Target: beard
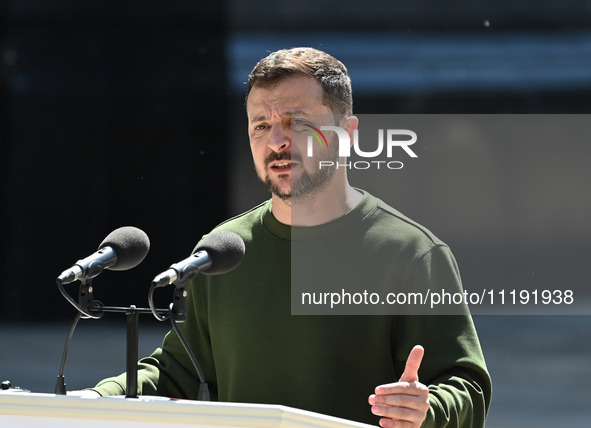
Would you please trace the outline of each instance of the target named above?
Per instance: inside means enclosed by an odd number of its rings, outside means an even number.
[[[319,165],[319,161],[332,161],[332,166],[315,169],[311,172],[304,170],[297,179],[291,178],[291,187],[289,191],[282,191],[278,185],[271,180],[268,174],[257,172],[258,177],[265,187],[274,194],[289,205],[299,204],[308,200],[312,199],[320,193],[320,191],[326,187],[337,168],[338,156],[338,145],[330,145],[328,149],[320,155],[312,157],[312,165]],[[272,161],[291,161],[292,157],[291,153],[284,152],[278,153],[272,152],[265,160],[265,169]],[[302,165],[300,156],[294,156],[293,160]]]

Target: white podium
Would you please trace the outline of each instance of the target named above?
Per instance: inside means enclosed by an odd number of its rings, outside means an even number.
[[[73,396],[19,392],[1,392],[0,397],[0,427],[13,428],[64,428],[73,427],[96,428],[121,428],[216,427],[238,428],[251,427],[312,428],[322,428],[371,427],[369,425],[279,405],[269,405],[171,400],[158,397],[142,397],[135,399],[118,397],[85,398]]]

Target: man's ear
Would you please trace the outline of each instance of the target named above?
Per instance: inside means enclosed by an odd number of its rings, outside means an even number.
[[[354,130],[358,129],[359,122],[358,118],[356,116],[352,115],[343,119],[343,123],[341,127],[342,128],[348,133],[350,140],[350,146],[352,146],[354,142]]]

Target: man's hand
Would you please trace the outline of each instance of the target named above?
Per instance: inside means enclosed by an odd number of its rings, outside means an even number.
[[[424,353],[423,346],[417,345],[411,351],[406,363],[404,372],[398,382],[378,386],[368,400],[371,405],[371,411],[376,415],[384,417],[379,421],[381,426],[387,428],[417,428],[422,425],[429,407],[429,392],[427,387],[418,381],[418,372]]]

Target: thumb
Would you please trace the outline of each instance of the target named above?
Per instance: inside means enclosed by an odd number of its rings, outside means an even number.
[[[416,345],[412,349],[406,362],[405,369],[402,375],[399,380],[401,382],[418,382],[418,372],[424,353],[424,349],[421,345]]]

